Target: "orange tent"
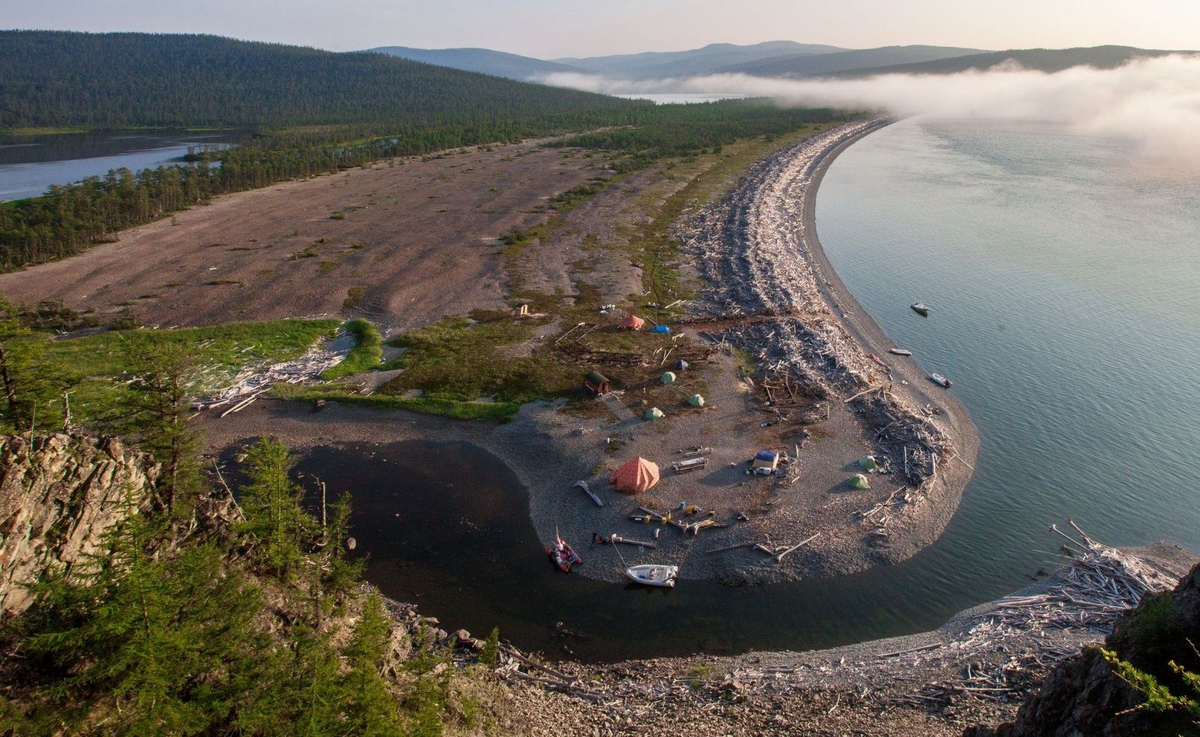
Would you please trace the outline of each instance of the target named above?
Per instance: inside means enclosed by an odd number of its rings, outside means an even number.
[[[642,318],[631,314],[620,323],[621,328],[629,330],[639,330],[644,326],[645,322]]]
[[[621,466],[610,477],[610,481],[619,492],[634,494],[646,491],[658,483],[659,479],[659,467],[654,463],[643,458],[639,457]]]

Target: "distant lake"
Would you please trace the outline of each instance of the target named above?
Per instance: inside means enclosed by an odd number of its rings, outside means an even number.
[[[127,168],[133,171],[181,163],[189,148],[205,145],[237,144],[249,137],[248,131],[170,131],[93,133],[32,136],[0,136],[0,202],[42,195],[50,185],[63,185],[80,181],[90,176],[102,176],[114,169]]]

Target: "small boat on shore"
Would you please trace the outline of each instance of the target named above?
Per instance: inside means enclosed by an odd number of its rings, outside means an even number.
[[[557,565],[563,572],[568,573],[573,565],[582,563],[581,559],[568,543],[563,540],[556,529],[556,534],[554,543],[545,546],[546,552],[551,561]]]
[[[924,317],[928,317],[931,311],[930,307],[920,302],[918,302],[911,305],[911,309],[918,314]]]
[[[902,356],[912,356],[912,351],[907,349],[897,348],[891,348],[888,352],[895,355]]]
[[[672,565],[645,564],[630,567],[626,569],[626,576],[632,581],[639,584],[656,587],[670,588],[674,587],[679,568]]]
[[[947,389],[951,387],[951,381],[944,376],[938,373],[931,373],[928,378],[935,383]]]

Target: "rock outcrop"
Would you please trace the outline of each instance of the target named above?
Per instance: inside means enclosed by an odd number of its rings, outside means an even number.
[[[967,737],[1010,737],[1096,735],[1119,737],[1138,735],[1157,735],[1200,734],[1200,727],[1191,716],[1183,714],[1158,714],[1136,709],[1145,700],[1114,672],[1096,648],[1089,648],[1060,665],[1050,673],[1040,689],[1022,705],[1015,721],[994,729],[976,728],[967,731]],[[1200,671],[1200,654],[1193,648],[1200,645],[1200,565],[1196,565],[1172,592],[1148,597],[1135,609],[1121,616],[1104,645],[1134,666],[1153,675],[1180,695],[1188,692],[1166,668],[1166,660],[1173,660],[1194,672]]]
[[[160,469],[147,454],[128,449],[117,439],[59,434],[31,439],[0,435],[0,618],[20,613],[32,603],[27,586],[53,566],[73,566],[98,548],[105,530],[143,502]]]

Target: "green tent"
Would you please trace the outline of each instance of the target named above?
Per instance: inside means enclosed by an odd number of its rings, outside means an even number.
[[[878,463],[873,455],[865,455],[857,461],[858,466],[864,471],[870,471],[874,470],[878,467]]]
[[[644,419],[649,420],[656,420],[661,418],[665,415],[658,407],[650,407],[643,415]]]
[[[855,474],[848,482],[850,487],[857,490],[866,490],[871,488],[869,479],[864,474]]]
[[[705,404],[705,400],[703,396],[698,393],[692,395],[688,400],[689,404],[694,407],[703,407]]]
[[[676,374],[670,371],[663,373],[661,380],[663,384],[668,384],[676,382]]]

